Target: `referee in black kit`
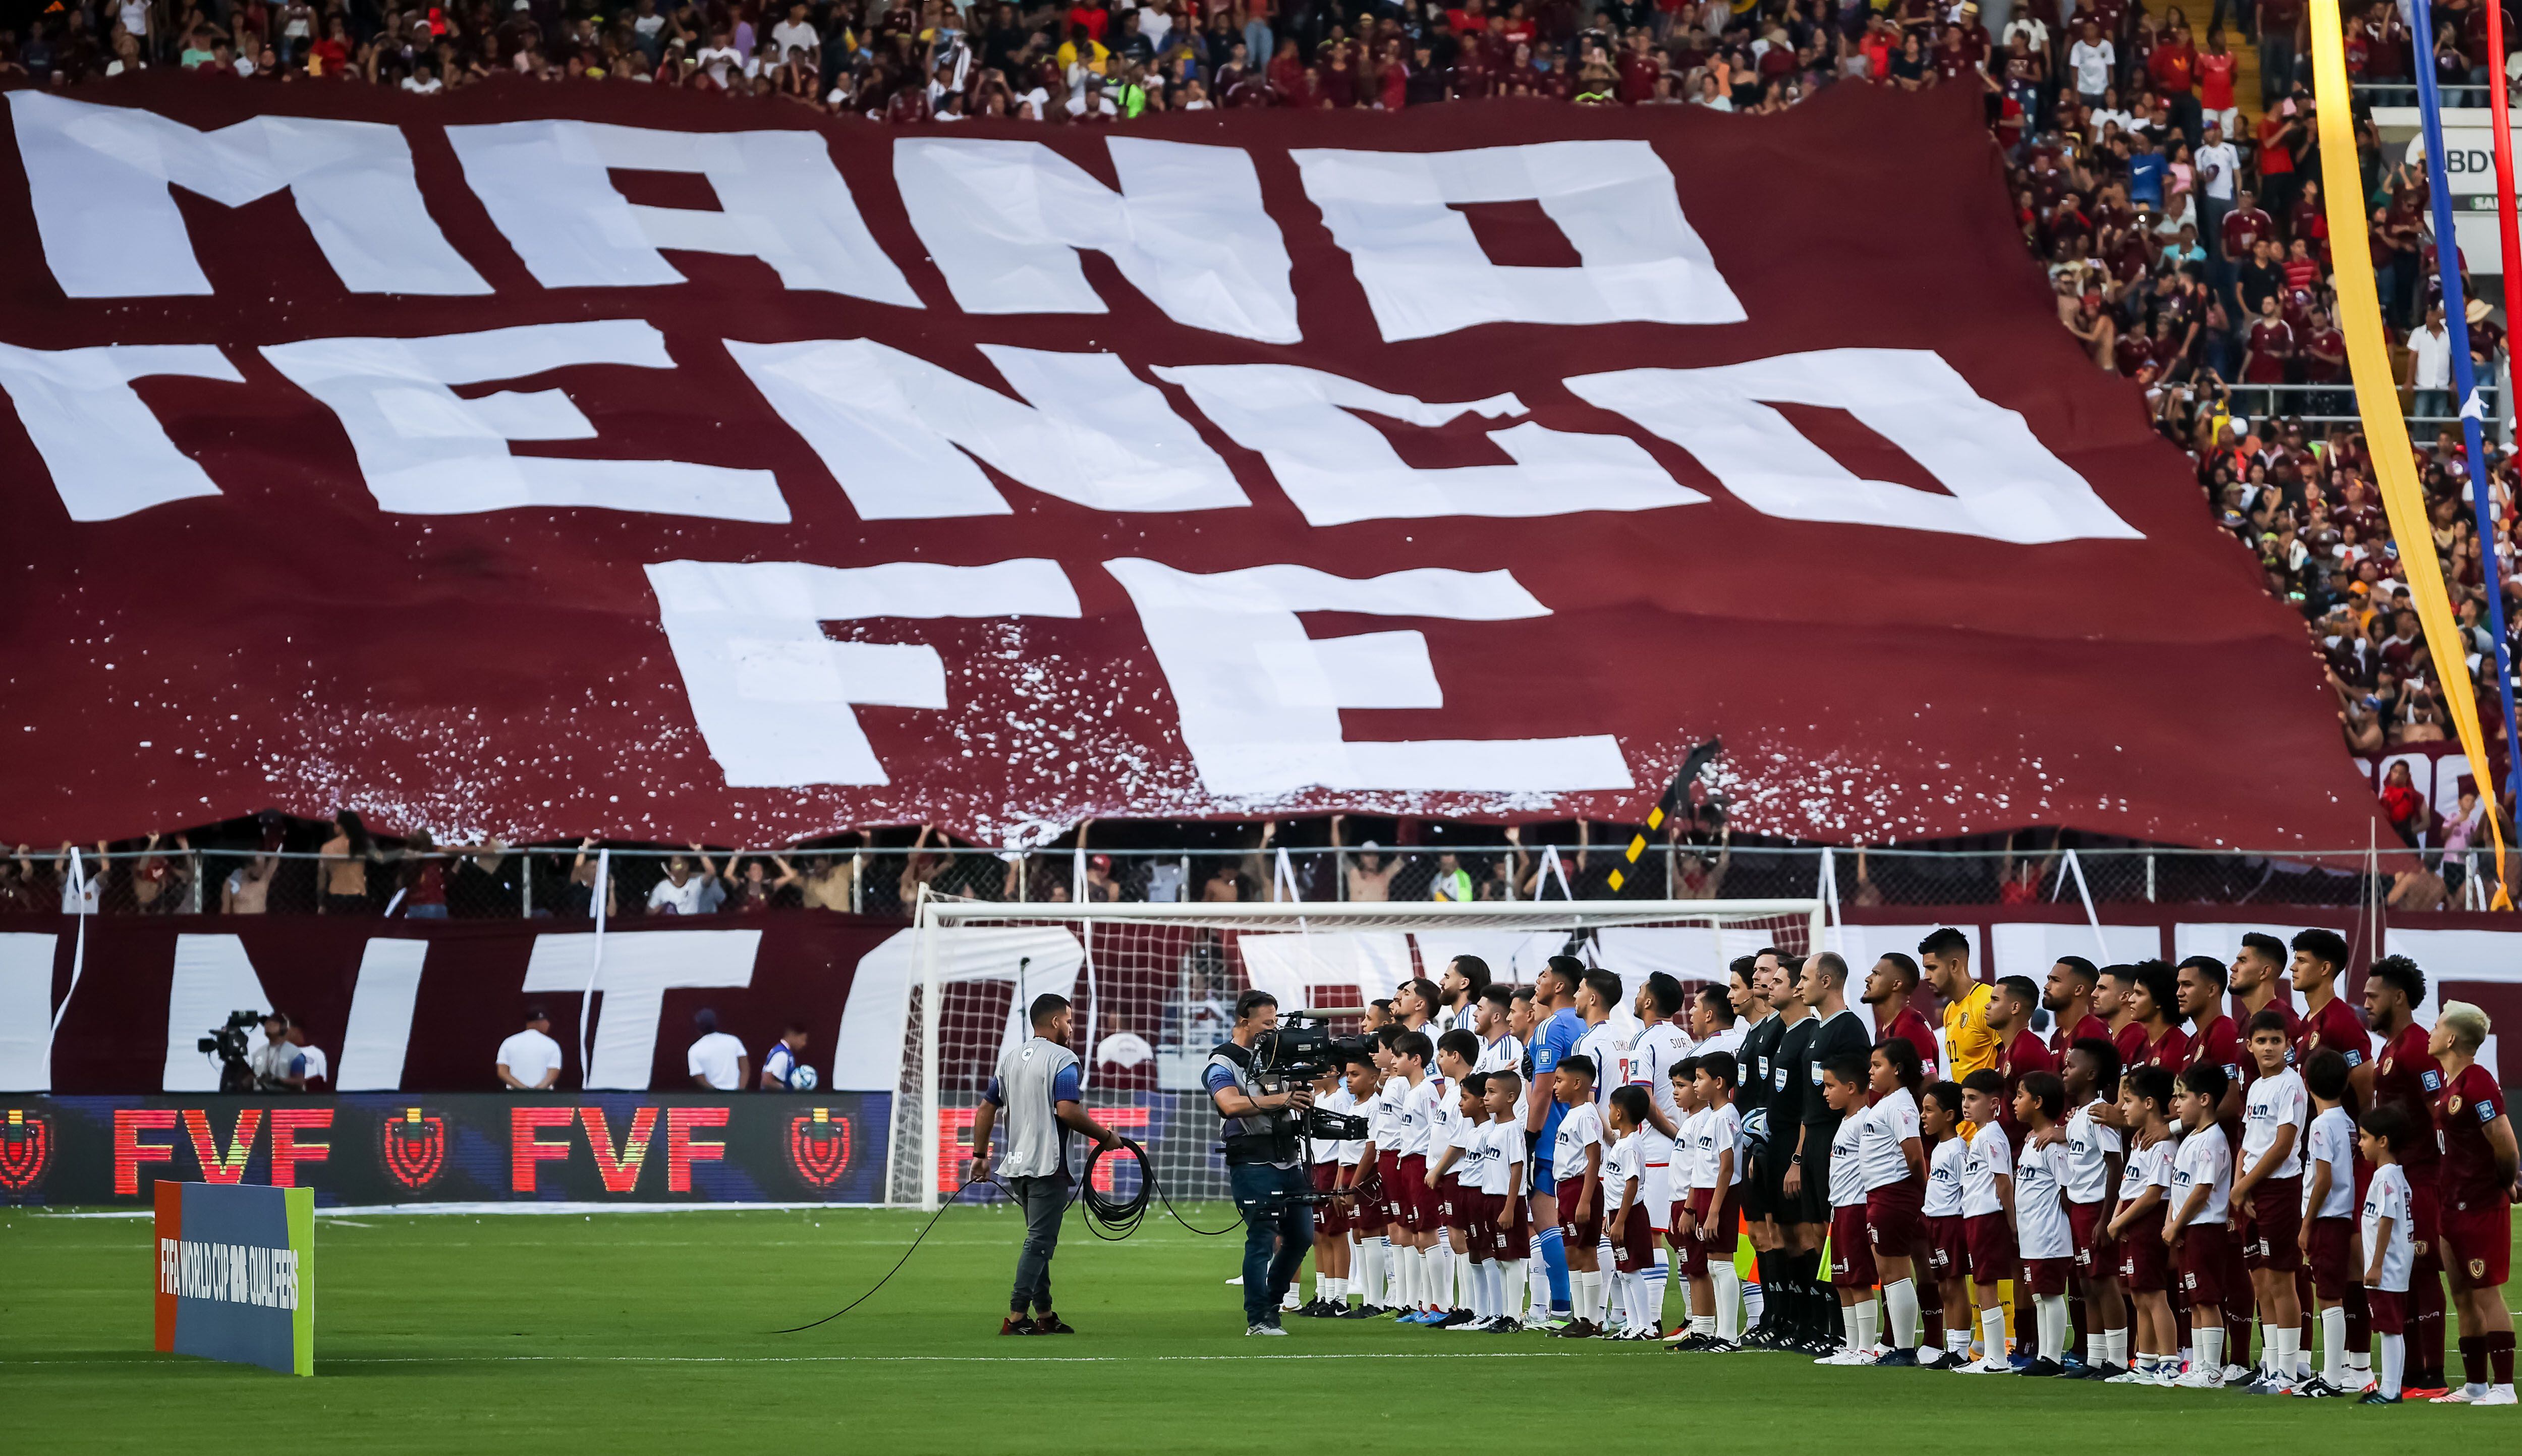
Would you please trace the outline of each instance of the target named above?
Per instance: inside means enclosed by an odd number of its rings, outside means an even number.
[[[1874,1043],[1864,1019],[1845,1004],[1848,965],[1838,954],[1823,951],[1803,961],[1798,984],[1798,1000],[1809,1009],[1806,1018],[1789,1033],[1791,1083],[1800,1114],[1800,1144],[1786,1177],[1791,1191],[1781,1219],[1791,1217],[1799,1226],[1794,1235],[1799,1294],[1811,1300],[1805,1314],[1815,1346],[1833,1346],[1837,1300],[1820,1269],[1822,1244],[1831,1227],[1831,1147],[1843,1118],[1822,1096],[1822,1068],[1841,1058],[1852,1057],[1862,1061]],[[1784,1137],[1784,1124],[1773,1122]]]

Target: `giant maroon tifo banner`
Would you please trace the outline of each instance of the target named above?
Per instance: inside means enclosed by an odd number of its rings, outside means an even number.
[[[359,807],[388,828],[757,843],[853,824],[937,821],[989,843],[1030,839],[1089,816],[1198,817],[1327,809],[1640,818],[1693,743],[1718,736],[1743,827],[1875,842],[2046,822],[2194,844],[2327,850],[2364,845],[2372,814],[2296,616],[2268,597],[2127,383],[2091,367],[2018,238],[1977,98],[1842,86],[1779,117],[1499,102],[1382,115],[1212,112],[1109,127],[981,124],[896,131],[787,107],[630,87],[478,86],[447,97],[153,74],[63,95],[11,91],[0,160],[0,378],[10,712],[0,809],[13,838],[90,838],[258,810]]]

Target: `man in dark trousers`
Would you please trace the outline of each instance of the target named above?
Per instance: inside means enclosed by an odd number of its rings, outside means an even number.
[[[1049,1271],[1072,1187],[1066,1154],[1068,1132],[1079,1133],[1106,1150],[1120,1145],[1117,1136],[1091,1117],[1082,1106],[1079,1057],[1068,1046],[1074,1026],[1070,1002],[1056,994],[1038,996],[1030,1008],[1032,1037],[1007,1053],[989,1085],[971,1128],[972,1180],[988,1177],[991,1136],[1002,1112],[1007,1124],[1006,1150],[999,1167],[999,1180],[1020,1204],[1026,1218],[1026,1237],[1018,1259],[1008,1313],[999,1333],[1009,1336],[1074,1334],[1053,1312]]]

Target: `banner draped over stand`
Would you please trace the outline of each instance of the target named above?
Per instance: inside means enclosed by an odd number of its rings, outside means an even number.
[[[2208,514],[2186,461],[2150,432],[2137,393],[2082,355],[2015,229],[1977,98],[1838,88],[1781,117],[1495,102],[1371,116],[1234,112],[1107,128],[975,124],[898,133],[791,107],[629,88],[484,86],[426,100],[354,87],[234,87],[163,73],[59,95],[9,92],[0,182],[0,469],[9,496],[7,833],[56,843],[281,808],[359,807],[384,828],[763,843],[857,824],[935,822],[990,843],[1035,840],[1087,817],[1215,817],[1329,810],[1639,819],[1692,744],[1716,736],[1742,828],[1880,842],[2045,822],[2198,845],[2332,850],[2365,843],[2373,820],[2301,623]]]

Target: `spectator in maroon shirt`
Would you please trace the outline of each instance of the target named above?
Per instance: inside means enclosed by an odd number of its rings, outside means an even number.
[[[2220,222],[2220,234],[2224,257],[2231,258],[2247,258],[2260,240],[2275,238],[2273,217],[2258,207],[2255,194],[2250,189],[2237,189],[2233,208],[2225,213]]]

